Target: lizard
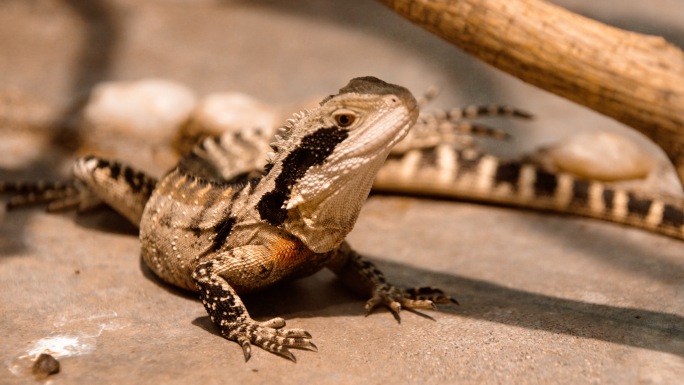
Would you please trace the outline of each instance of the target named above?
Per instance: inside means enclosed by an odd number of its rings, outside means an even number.
[[[445,110],[421,111],[417,121],[404,139],[392,148],[389,161],[384,164],[374,184],[374,191],[461,199],[586,216],[643,229],[680,239],[684,237],[682,226],[682,199],[661,194],[647,194],[548,168],[533,157],[526,157],[516,160],[503,160],[493,155],[481,152],[475,145],[473,136],[484,136],[507,140],[512,137],[508,133],[472,122],[472,119],[484,116],[499,116],[529,119],[532,114],[507,106],[490,105],[486,106],[470,106]],[[264,166],[276,128],[259,126],[244,128],[204,139],[193,151],[220,172],[224,179],[229,180],[239,175],[258,174]],[[22,205],[40,198],[41,190],[45,200],[54,195],[77,191],[70,186],[34,185],[29,194],[20,194],[10,199],[8,206]],[[179,131],[179,137],[185,142],[195,142],[203,132],[202,123],[191,118]],[[428,91],[418,102],[421,108],[436,95]],[[182,134],[186,125],[192,126],[192,136]],[[49,207],[54,210],[67,199],[51,203]],[[177,151],[188,146],[174,143]]]
[[[418,104],[408,89],[371,77],[354,78],[336,94],[323,99],[317,108],[298,113],[279,131],[262,174],[226,178],[219,162],[212,162],[192,152],[162,178],[158,180],[117,161],[88,156],[78,159],[72,169],[76,179],[64,183],[27,185],[3,184],[0,190],[22,192],[33,201],[49,201],[52,208],[88,208],[105,202],[139,228],[142,257],[148,267],[165,282],[197,293],[215,326],[226,339],[237,342],[241,346],[245,361],[250,359],[253,345],[296,362],[292,349],[317,350],[310,333],[302,329],[286,329],[285,320],[278,317],[261,323],[252,319],[239,295],[267,287],[280,281],[307,276],[328,267],[350,288],[371,298],[364,304],[367,316],[378,306],[386,306],[398,321],[401,308],[434,309],[436,304],[457,303],[454,299],[431,287],[403,289],[390,283],[376,266],[351,248],[344,238],[352,229],[377,173],[394,145],[406,135],[418,118]]]
[[[532,162],[521,160],[506,161],[479,151],[468,138],[464,141],[460,133],[506,139],[511,137],[503,131],[463,121],[481,116],[508,116],[530,119],[529,113],[505,106],[470,107],[420,114],[403,140],[390,146],[386,162],[380,166],[373,184],[374,191],[449,197],[582,215],[641,228],[684,240],[684,206],[681,199],[645,196],[630,190],[619,188],[596,181],[583,179],[566,173],[549,171]],[[262,127],[226,133],[219,137],[204,138],[180,163],[176,170],[178,177],[165,179],[177,182],[167,189],[183,195],[198,187],[194,182],[178,183],[183,176],[217,185],[257,186],[264,168],[269,173],[275,158],[295,150],[296,146],[283,151],[281,144],[292,128],[271,129]],[[83,169],[75,172],[83,178],[64,183],[0,184],[0,191],[20,193],[10,201],[10,206],[43,201],[50,202],[49,209],[54,210],[77,205],[84,209],[99,203],[98,194],[92,194],[86,184],[87,177],[101,173],[104,181],[113,182],[105,188],[113,191],[124,188],[115,195],[128,197],[107,203],[115,207],[123,201],[134,207],[117,207],[133,224],[139,224],[146,204],[158,184],[156,180],[118,164],[92,158],[81,160]],[[405,291],[415,297],[421,292],[438,303],[455,302],[436,289]],[[214,236],[220,239],[228,238],[235,224],[230,222],[215,223]],[[287,124],[296,125],[305,116],[297,115]],[[358,255],[342,244],[343,254]],[[241,202],[245,199],[238,196],[229,198],[229,202]],[[286,348],[278,354],[294,359]],[[184,285],[191,286],[186,267]],[[163,277],[170,273],[160,268],[159,275]],[[171,252],[180,247],[171,242]],[[242,344],[247,359],[250,350]],[[372,310],[373,302],[368,302],[367,311]],[[303,331],[299,339],[309,340]],[[313,344],[295,347],[313,348]],[[381,276],[377,269],[364,263]],[[272,149],[271,142],[275,136],[276,142]],[[83,165],[90,162],[90,169]]]

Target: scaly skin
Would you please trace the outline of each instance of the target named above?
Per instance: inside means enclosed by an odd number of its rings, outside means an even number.
[[[223,336],[240,344],[246,360],[251,357],[251,344],[292,360],[296,359],[289,349],[316,349],[308,332],[300,329],[284,329],[285,321],[279,317],[265,322],[253,321],[240,298],[240,294],[264,288],[281,281],[306,276],[328,266],[346,285],[370,298],[366,305],[367,312],[380,305],[387,306],[397,317],[401,308],[431,309],[438,303],[456,302],[436,289],[425,288],[404,290],[389,283],[375,266],[350,248],[343,240],[352,229],[377,173],[394,145],[405,136],[418,117],[417,102],[408,90],[371,77],[354,79],[337,94],[324,99],[318,108],[298,114],[279,133],[263,175],[248,173],[249,169],[231,161],[230,154],[206,141],[185,158],[159,182],[120,163],[92,157],[81,158],[74,167],[75,180],[60,185],[38,186],[32,199],[36,201],[52,201],[52,207],[86,207],[105,202],[139,227],[143,259],[154,273],[168,283],[197,292],[212,320]],[[235,170],[227,170],[230,164],[238,165]]]
[[[384,191],[448,196],[584,215],[647,229],[684,240],[684,212],[681,201],[654,199],[592,181],[583,181],[567,174],[548,172],[529,162],[505,162],[452,141],[454,132],[465,131],[474,134],[505,138],[505,133],[480,126],[459,124],[459,119],[487,114],[529,117],[524,113],[508,108],[481,108],[423,115],[418,122],[416,102],[407,90],[368,77],[354,80],[338,94],[324,100],[319,108],[296,116],[287,127],[278,130],[275,144],[267,145],[273,131],[259,130],[204,140],[159,182],[118,162],[89,157],[77,161],[74,180],[65,183],[28,185],[0,183],[0,191],[19,194],[9,204],[50,202],[50,209],[76,207],[83,209],[105,202],[140,227],[144,261],[160,278],[172,284],[198,292],[213,322],[225,337],[241,344],[246,360],[250,357],[252,344],[293,360],[291,348],[316,349],[308,332],[300,329],[284,329],[285,321],[280,318],[261,323],[252,320],[238,295],[282,281],[311,274],[326,266],[336,273],[348,287],[372,298],[365,304],[368,314],[378,305],[387,306],[397,317],[402,307],[428,309],[436,303],[456,302],[435,288],[401,289],[387,282],[382,273],[344,242],[376,176],[373,188]],[[414,130],[399,146],[395,146],[414,123]]]

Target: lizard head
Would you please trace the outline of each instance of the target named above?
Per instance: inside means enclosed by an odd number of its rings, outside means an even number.
[[[373,77],[354,78],[335,95],[325,98],[318,108],[295,115],[273,146],[275,153],[270,163],[266,168],[266,192],[260,198],[257,207],[262,218],[272,224],[285,227],[288,231],[297,236],[314,252],[325,252],[337,247],[352,228],[363,203],[367,197],[376,174],[392,147],[405,136],[416,120],[419,113],[415,97],[405,88],[387,83]]]

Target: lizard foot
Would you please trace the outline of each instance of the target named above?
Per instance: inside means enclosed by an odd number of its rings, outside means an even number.
[[[302,329],[283,329],[285,322],[282,318],[276,318],[263,322],[259,322],[255,321],[250,318],[242,322],[238,326],[221,327],[222,333],[228,339],[237,341],[241,345],[246,362],[251,358],[251,345],[255,345],[260,347],[265,350],[296,362],[295,356],[291,353],[289,349],[301,349],[317,351],[317,347],[311,340],[311,335],[306,331]],[[227,324],[221,323],[221,326],[228,326]]]
[[[425,287],[406,289],[402,289],[390,284],[385,283],[377,287],[372,298],[365,304],[366,316],[372,313],[373,309],[380,305],[387,307],[390,310],[397,321],[400,322],[400,318],[399,314],[402,308],[415,309],[436,309],[437,304],[458,303],[455,299],[445,295],[442,290],[430,287]]]
[[[427,287],[412,288],[404,290],[405,296],[411,299],[418,300],[429,300],[436,304],[444,304],[453,303],[459,305],[458,301],[454,298],[447,295],[441,290],[437,288],[426,286]]]
[[[238,342],[242,348],[245,360],[249,360],[251,356],[251,345],[255,345],[265,350],[296,362],[295,356],[288,349],[301,349],[317,351],[317,347],[311,340],[311,335],[303,329],[285,329],[286,321],[281,318],[276,318],[263,322],[256,321],[251,318],[244,304],[236,292],[217,271],[227,264],[226,260],[230,261],[235,258],[234,250],[226,254],[205,262],[199,265],[193,273],[193,279],[197,285],[198,293],[212,321],[226,339]]]

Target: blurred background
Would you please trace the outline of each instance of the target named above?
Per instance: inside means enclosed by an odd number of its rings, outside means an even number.
[[[432,107],[449,107],[467,104],[506,103],[534,112],[536,122],[519,125],[507,123],[518,140],[504,145],[490,144],[493,151],[509,155],[585,129],[622,130],[621,125],[545,92],[537,90],[474,59],[396,15],[379,3],[367,0],[331,1],[299,0],[291,1],[237,0],[4,0],[0,2],[0,136],[23,126],[45,126],[48,121],[53,130],[64,129],[94,85],[106,80],[135,80],[152,77],[169,79],[186,85],[200,96],[219,91],[240,91],[269,103],[280,104],[296,103],[333,92],[354,76],[371,75],[406,86],[418,95],[435,84],[443,91]],[[684,46],[684,8],[679,0],[656,0],[647,2],[636,0],[554,0],[557,5],[621,28],[662,36],[677,45]],[[6,159],[0,165],[0,176],[17,165]],[[24,155],[30,163],[46,167],[50,164]]]

